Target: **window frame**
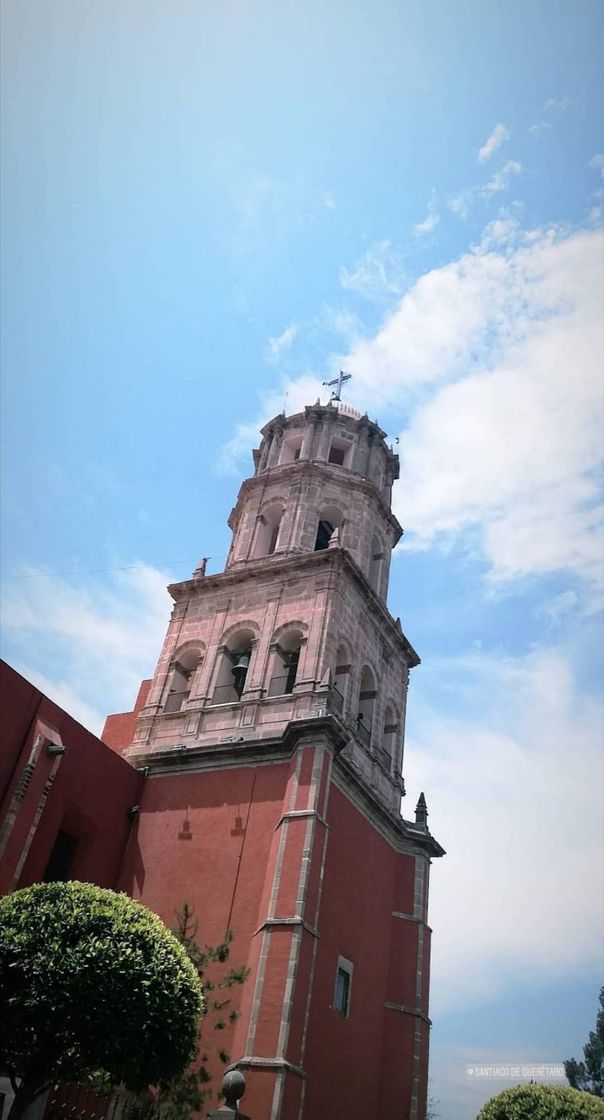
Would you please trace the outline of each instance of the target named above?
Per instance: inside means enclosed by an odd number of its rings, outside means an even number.
[[[338,955],[335,977],[333,1001],[333,1008],[334,1012],[344,1018],[350,1018],[351,1008],[352,983],[354,967],[352,962],[343,956]],[[341,974],[347,978],[345,986],[345,1005],[343,1010],[338,1004],[338,982]]]

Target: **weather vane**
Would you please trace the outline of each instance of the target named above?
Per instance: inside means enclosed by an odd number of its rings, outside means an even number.
[[[340,370],[338,377],[328,382],[324,381],[323,385],[330,387],[334,386],[338,386],[332,390],[331,400],[341,401],[341,393],[343,384],[351,379],[352,375],[344,372]]]

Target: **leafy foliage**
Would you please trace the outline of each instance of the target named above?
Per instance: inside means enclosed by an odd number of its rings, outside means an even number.
[[[591,1031],[583,1050],[585,1062],[579,1062],[574,1059],[570,1059],[564,1062],[566,1076],[571,1086],[600,1098],[604,1098],[604,986],[600,992],[599,999],[600,1009],[597,1015],[595,1031]]]
[[[528,1084],[506,1090],[486,1103],[478,1115],[477,1120],[604,1120],[604,1105],[591,1096],[571,1088],[550,1085]]]
[[[203,1007],[199,976],[182,946],[156,915],[125,895],[80,882],[37,884],[0,899],[0,1060],[22,1084],[15,1105],[16,1114],[23,1107],[52,1080],[80,1081],[97,1070],[134,1091],[168,1082],[190,1063],[195,1051],[199,1018]]]
[[[196,940],[199,927],[193,908],[185,900],[182,910],[176,912],[177,924],[172,931],[187,954],[196,971],[203,988],[205,998],[201,1037],[204,1042],[207,1036],[207,1028],[223,1031],[229,1023],[235,1023],[239,1013],[230,1007],[231,999],[226,993],[236,985],[244,984],[250,971],[246,968],[228,967],[219,980],[212,978],[216,972],[212,965],[226,965],[229,958],[233,932],[227,930],[220,944],[214,947],[206,945],[202,949]],[[198,1050],[196,1059],[188,1070],[177,1077],[158,1094],[155,1104],[163,1120],[187,1120],[191,1113],[201,1110],[204,1101],[213,1094],[207,1087],[211,1078],[207,1068],[208,1054]],[[220,1060],[225,1066],[229,1061],[229,1054],[220,1046],[218,1054]],[[225,992],[226,998],[222,998],[220,992]]]

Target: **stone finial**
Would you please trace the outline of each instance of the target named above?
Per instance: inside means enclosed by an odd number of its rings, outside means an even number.
[[[421,792],[415,810],[415,823],[420,827],[427,829],[427,824],[428,812],[425,797],[423,792]]]
[[[238,1102],[245,1092],[245,1078],[239,1070],[233,1069],[226,1073],[222,1082],[221,1091],[225,1098],[224,1104],[219,1108],[210,1112],[207,1120],[251,1120],[238,1111]]]
[[[193,576],[195,579],[204,577],[206,573],[206,567],[209,557],[202,557],[198,565],[194,571]]]
[[[340,528],[336,527],[332,533],[329,539],[328,548],[333,548],[340,547],[341,542],[340,537]]]

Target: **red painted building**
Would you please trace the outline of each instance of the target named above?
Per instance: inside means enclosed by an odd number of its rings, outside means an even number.
[[[207,576],[203,562],[190,579],[170,586],[174,610],[153,679],[142,684],[134,711],[108,717],[101,743],[13,673],[9,682],[20,714],[11,722],[0,778],[4,783],[4,891],[51,875],[63,859],[62,872],[129,891],[170,923],[185,900],[194,905],[203,942],[218,943],[227,928],[233,931],[232,962],[249,966],[249,980],[231,993],[241,1014],[220,1040],[247,1079],[245,1110],[255,1120],[318,1120],[333,1114],[360,1120],[383,1113],[404,1120],[424,1120],[426,1105],[429,1034],[428,1003],[430,943],[427,908],[430,859],[444,853],[428,829],[423,794],[411,822],[402,818],[404,725],[409,672],[420,660],[386,605],[390,554],[402,532],[389,503],[399,464],[378,426],[339,402],[276,418],[263,429],[253,476],[244,482],[229,522],[234,534],[224,572]]]
[[[205,941],[217,941],[228,927],[234,932],[233,960],[249,965],[250,978],[237,995],[242,1014],[224,1042],[233,1062],[247,1074],[245,1109],[255,1120],[316,1120],[331,1114],[363,1120],[380,1112],[406,1120],[423,1120],[426,1104],[429,1034],[428,1001],[430,941],[427,906],[430,859],[444,852],[428,831],[423,796],[410,823],[400,815],[406,698],[409,672],[420,660],[385,605],[391,551],[403,532],[390,509],[391,482],[398,476],[398,462],[377,425],[338,402],[274,420],[263,429],[261,446],[254,454],[255,474],[244,482],[229,522],[234,534],[224,572],[206,577],[203,562],[191,579],[170,586],[174,608],[153,681],[143,686],[136,713],[109,717],[103,738],[137,766],[148,768],[134,839],[124,857],[119,884],[170,921],[184,899],[194,904]]]
[[[138,803],[144,782],[142,775],[124,760],[114,754],[97,738],[5,663],[0,661],[0,708],[2,719],[0,742],[0,895],[42,880],[72,878],[88,881],[114,888],[132,830],[132,808]]]

